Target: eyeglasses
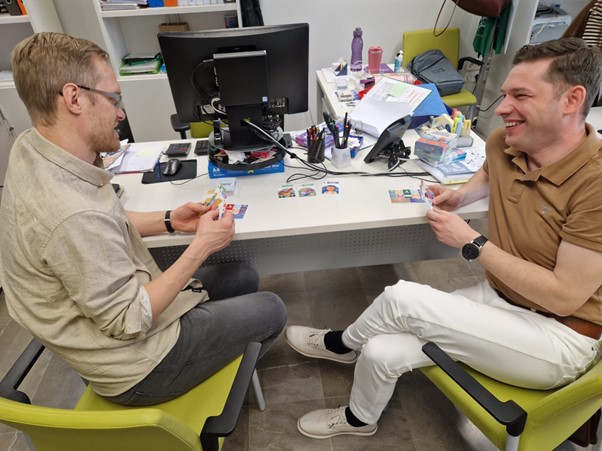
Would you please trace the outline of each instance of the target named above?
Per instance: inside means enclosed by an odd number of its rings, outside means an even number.
[[[105,91],[81,85],[76,85],[78,88],[102,95],[111,101],[114,107],[119,109],[123,109],[122,96],[121,94]]]

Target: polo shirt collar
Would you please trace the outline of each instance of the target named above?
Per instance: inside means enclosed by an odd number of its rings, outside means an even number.
[[[574,174],[590,160],[594,155],[598,153],[602,144],[602,140],[597,136],[596,131],[590,124],[586,124],[587,136],[585,141],[576,149],[562,159],[552,164],[531,172],[527,172],[527,164],[525,154],[521,151],[513,147],[506,148],[504,152],[508,155],[513,157],[512,162],[525,174],[521,179],[527,181],[535,181],[540,177],[544,177],[556,186],[560,185]]]
[[[41,135],[37,129],[32,127],[30,137],[34,149],[43,157],[79,178],[98,187],[103,186],[111,181],[114,175],[103,168],[100,156],[97,156],[97,160],[92,164],[86,162],[72,155],[60,147],[51,142]]]

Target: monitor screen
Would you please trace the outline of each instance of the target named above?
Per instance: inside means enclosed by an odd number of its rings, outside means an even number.
[[[308,72],[309,26],[305,23],[268,26],[200,31],[159,33],[158,37],[178,117],[181,122],[205,121],[220,118],[227,121],[227,128],[222,131],[224,149],[244,149],[266,144],[243,121],[248,120],[263,128],[269,129],[274,126],[273,118],[286,114],[303,112],[308,110]]]

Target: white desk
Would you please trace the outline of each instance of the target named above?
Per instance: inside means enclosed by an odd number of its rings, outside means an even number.
[[[323,180],[339,182],[340,194],[300,198],[278,198],[278,188],[287,183],[286,178],[298,170],[288,167],[284,173],[237,177],[236,195],[228,197],[227,203],[248,204],[248,209],[244,218],[236,221],[236,232],[233,243],[226,249],[210,257],[208,264],[230,261],[246,261],[254,265],[261,274],[268,274],[343,267],[349,267],[456,256],[457,250],[448,248],[437,241],[425,219],[426,205],[421,203],[413,204],[392,204],[387,193],[389,189],[418,188],[419,180],[408,178],[343,176],[329,177]],[[206,191],[214,188],[220,179],[211,179],[206,175],[187,182],[141,184],[142,174],[126,174],[116,176],[114,181],[124,186],[125,191],[121,198],[126,210],[141,211],[172,209],[188,201],[201,201]],[[190,234],[177,234],[146,237],[145,242],[162,266],[171,264],[191,240]],[[353,161],[353,167],[347,169],[370,172],[385,172],[386,162],[377,161],[368,165],[362,161],[369,149],[362,149]],[[484,218],[487,213],[487,201],[483,200],[459,210],[464,219]],[[206,173],[207,157],[197,157],[197,175]],[[404,139],[407,145],[412,145],[417,136],[414,131],[408,131]],[[324,182],[305,179],[291,184],[313,183],[318,192]],[[420,170],[411,160],[401,167],[409,170]],[[286,158],[287,167],[300,165]],[[292,149],[300,156],[305,155],[301,149]],[[188,159],[196,157],[191,150]]]

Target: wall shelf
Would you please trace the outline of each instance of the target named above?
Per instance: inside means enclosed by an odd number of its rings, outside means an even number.
[[[151,8],[142,8],[134,10],[106,11],[102,11],[100,15],[104,18],[121,17],[126,17],[128,18],[141,16],[168,15],[200,13],[205,13],[231,11],[237,11],[237,3],[224,3],[222,4],[216,4],[196,6],[161,7]]]
[[[0,25],[7,24],[28,23],[30,22],[30,19],[28,15],[24,15],[12,16],[6,13],[2,13],[1,15],[0,13]]]

